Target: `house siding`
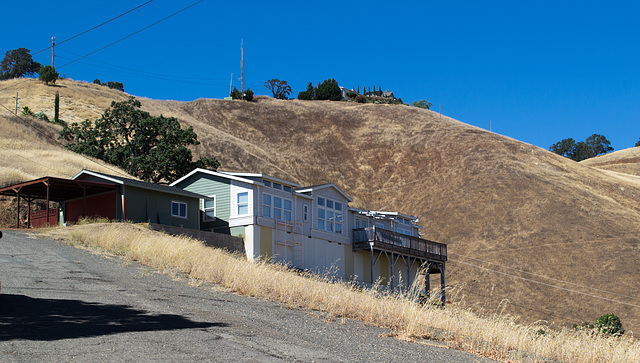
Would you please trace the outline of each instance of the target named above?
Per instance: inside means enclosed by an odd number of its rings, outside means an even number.
[[[201,229],[214,232],[231,234],[229,227],[230,210],[231,206],[230,183],[228,179],[206,174],[200,173],[181,182],[175,186],[188,191],[204,195],[210,197],[215,196],[215,205],[216,221],[201,222]]]

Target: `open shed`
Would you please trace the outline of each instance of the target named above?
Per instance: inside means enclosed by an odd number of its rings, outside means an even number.
[[[28,227],[34,226],[55,225],[58,223],[58,209],[49,207],[51,201],[61,204],[65,201],[75,199],[82,201],[82,216],[86,216],[87,207],[86,202],[87,197],[110,192],[115,192],[118,188],[116,185],[91,181],[75,180],[53,177],[44,177],[41,178],[0,188],[0,195],[17,198],[16,219],[16,228],[20,228],[20,220],[19,215],[21,200],[25,200],[28,204]],[[45,200],[46,210],[37,212],[32,216],[31,207],[31,203],[36,200]]]

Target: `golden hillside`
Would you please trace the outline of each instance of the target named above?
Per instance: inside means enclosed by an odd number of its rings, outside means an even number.
[[[594,168],[585,162],[577,163],[534,146],[470,126],[434,112],[405,106],[360,104],[316,101],[285,101],[260,98],[255,103],[202,99],[191,102],[162,101],[142,99],[143,107],[152,113],[178,117],[184,124],[193,126],[202,144],[195,149],[197,155],[216,156],[222,163],[222,170],[261,172],[298,182],[302,185],[333,182],[354,198],[353,206],[398,211],[419,216],[426,238],[449,244],[450,259],[447,268],[447,284],[461,288],[456,297],[489,313],[500,312],[508,299],[505,312],[523,316],[524,321],[545,320],[558,326],[595,319],[604,313],[616,313],[627,328],[640,331],[640,287],[638,266],[640,225],[640,177]],[[53,115],[53,94],[59,90],[61,98],[61,118],[69,121],[98,117],[112,100],[123,100],[127,95],[100,86],[61,80],[57,87],[47,87],[34,80],[0,81],[0,88],[10,87],[8,82],[22,82],[0,93],[0,104],[11,105],[16,91],[20,92],[20,107],[27,105],[33,110]],[[30,175],[70,176],[30,170],[33,165],[5,165],[7,158],[3,157],[0,165]],[[66,161],[62,158],[46,162],[53,167]]]
[[[625,149],[585,160],[580,163],[600,169],[629,174],[640,176],[640,147],[635,147],[633,148]]]

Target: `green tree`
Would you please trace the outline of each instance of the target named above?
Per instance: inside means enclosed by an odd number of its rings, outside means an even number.
[[[248,101],[252,101],[254,96],[254,92],[249,88],[247,88],[244,93],[244,100]]]
[[[298,99],[301,100],[314,100],[315,96],[316,90],[313,85],[312,82],[309,82],[306,90],[298,93]]]
[[[38,73],[39,73],[39,80],[43,82],[48,85],[50,83],[55,84],[55,83],[59,76],[54,67],[50,65],[46,65],[46,66],[41,67]]]
[[[287,83],[286,81],[277,79],[271,79],[266,81],[264,85],[268,90],[272,92],[273,98],[286,100],[292,91],[291,87]]]
[[[119,82],[112,81],[108,81],[107,84],[108,88],[113,89],[119,90],[124,92],[124,88],[123,83]]]
[[[332,79],[328,79],[319,84],[317,88],[316,97],[319,100],[325,100],[340,101],[342,98],[342,94],[337,81],[333,77]]]
[[[54,123],[59,123],[59,93],[60,92],[56,91],[54,101]]]
[[[553,144],[549,147],[549,151],[565,157],[573,159],[575,154],[576,146],[576,141],[572,138],[567,138]]]
[[[575,161],[580,161],[610,152],[614,150],[610,145],[610,141],[605,136],[598,134],[593,134],[584,141],[575,142],[572,138],[564,139],[550,146],[549,150],[557,154],[571,159]]]
[[[636,147],[640,146],[640,139],[637,143],[636,141],[635,147]]]
[[[420,100],[418,101],[414,101],[412,102],[412,106],[425,109],[430,109],[430,108],[432,105],[433,104],[425,100]]]
[[[32,76],[37,73],[41,66],[38,62],[33,61],[30,50],[25,48],[19,48],[13,50],[7,51],[4,58],[0,63],[0,79],[5,79],[18,78],[26,76]]]
[[[120,102],[112,102],[111,107],[104,112],[100,119],[93,122],[86,120],[78,124],[64,125],[58,138],[65,140],[67,149],[103,160],[126,170],[132,175],[151,182],[170,182],[182,176],[197,167],[215,169],[220,165],[216,158],[201,157],[198,161],[192,161],[192,153],[188,146],[199,144],[196,134],[191,127],[182,129],[177,119],[172,117],[153,117],[147,112],[140,110],[141,103],[132,96],[128,100]]]
[[[595,327],[603,334],[616,336],[624,334],[624,330],[621,323],[619,317],[613,314],[606,314],[601,316],[597,319],[595,323]]]
[[[230,97],[232,97],[232,99],[243,99],[242,94],[235,86],[234,88],[230,93]]]

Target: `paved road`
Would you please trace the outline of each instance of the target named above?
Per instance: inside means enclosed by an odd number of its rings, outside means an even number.
[[[277,304],[230,293],[211,285],[191,286],[187,280],[173,278],[156,272],[146,267],[117,258],[98,255],[53,241],[40,239],[19,231],[5,231],[0,243],[0,277],[2,284],[0,299],[0,362],[69,361],[115,362],[122,361],[310,361],[322,362],[359,361],[384,362],[473,362],[486,360],[464,352],[407,342],[383,336],[388,331],[353,321],[343,323],[331,321],[324,314],[297,309],[287,309]]]

